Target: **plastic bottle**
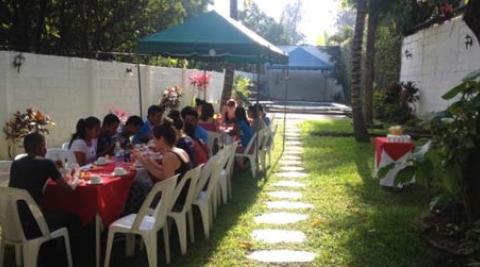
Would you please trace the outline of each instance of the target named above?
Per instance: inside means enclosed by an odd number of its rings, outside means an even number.
[[[122,150],[119,142],[117,141],[115,144],[114,152],[115,156],[116,163],[117,162],[122,162],[123,160],[123,150]]]

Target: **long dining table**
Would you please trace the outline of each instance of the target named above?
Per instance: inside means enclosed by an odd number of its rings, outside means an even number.
[[[87,170],[83,171],[82,179],[80,183],[73,192],[68,192],[52,181],[49,181],[45,190],[45,196],[43,206],[44,210],[63,211],[78,216],[83,226],[95,221],[95,243],[96,267],[100,267],[100,257],[101,253],[100,238],[102,227],[107,227],[117,219],[119,218],[122,213],[135,177],[136,171],[132,163],[118,163],[112,162],[102,166],[93,165]],[[128,171],[123,176],[114,175],[114,171],[115,167],[121,167]],[[93,176],[99,176],[101,179],[101,183],[93,184],[88,178]]]

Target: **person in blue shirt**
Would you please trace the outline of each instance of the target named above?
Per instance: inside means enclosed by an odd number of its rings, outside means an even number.
[[[196,137],[203,141],[206,145],[208,142],[208,132],[204,129],[198,125],[198,114],[193,107],[190,106],[184,107],[181,112],[181,116],[184,122],[184,123],[188,123],[194,125],[195,127],[195,133]]]
[[[240,140],[241,147],[241,151],[247,147],[254,133],[252,128],[251,128],[247,118],[245,109],[242,107],[237,107],[235,111],[235,117],[236,117],[234,129],[232,133],[238,136]]]
[[[155,126],[159,126],[161,124],[164,112],[165,111],[163,107],[158,105],[153,105],[148,108],[148,112],[147,119],[144,124],[140,129],[134,136],[133,138],[133,142],[134,144],[141,143],[147,143],[151,140],[153,135],[152,133],[153,129]]]

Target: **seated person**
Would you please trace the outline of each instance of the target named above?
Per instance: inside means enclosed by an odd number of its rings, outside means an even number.
[[[44,158],[47,151],[46,144],[44,136],[38,133],[31,133],[25,136],[23,143],[27,156],[14,161],[11,166],[10,175],[9,187],[24,189],[29,192],[36,203],[41,207],[42,201],[44,197],[44,189],[49,178],[56,182],[64,190],[73,192],[76,188],[77,182],[73,180],[70,184],[65,178],[72,178],[70,173],[66,174],[64,178],[53,161]],[[78,218],[69,214],[58,212],[55,213],[42,211],[49,227],[52,231],[62,227],[68,227],[71,240],[78,241],[78,231],[80,228],[80,222]],[[41,236],[41,232],[36,223],[34,218],[26,204],[27,203],[19,202],[19,213],[23,228],[27,239],[29,239]],[[71,246],[75,246],[74,242]]]
[[[264,120],[266,126],[270,126],[271,121],[269,117],[265,114],[263,106],[259,103],[257,103],[253,106],[256,106],[258,112],[258,116]]]
[[[177,132],[177,141],[175,146],[182,149],[188,153],[191,162],[193,166],[196,166],[193,140],[187,135],[183,132],[183,128],[184,124],[182,120],[178,111],[174,110],[173,110],[169,113],[168,118],[172,120],[173,125]]]
[[[177,137],[177,133],[172,124],[171,120],[165,120],[161,125],[154,128],[153,133],[153,140],[156,150],[163,154],[162,162],[158,163],[147,155],[144,155],[139,152],[134,152],[133,155],[134,159],[138,160],[145,168],[147,172],[138,172],[137,174],[125,207],[125,214],[134,213],[138,211],[146,197],[155,183],[171,177],[177,174],[184,175],[187,171],[191,169],[191,162],[187,153],[182,149],[175,147]]]
[[[159,126],[162,122],[163,115],[164,111],[164,107],[157,105],[153,105],[148,108],[147,114],[148,112],[147,119],[144,124],[139,131],[135,134],[133,138],[133,142],[134,144],[141,143],[148,143],[152,138],[152,132],[154,127]]]
[[[130,116],[127,120],[125,124],[115,138],[120,144],[122,149],[130,149],[132,146],[131,141],[131,137],[137,133],[144,124],[143,120],[138,116],[133,115],[135,116]]]
[[[118,125],[119,127],[120,122],[119,118],[114,114],[109,114],[104,117],[98,138],[97,147],[97,157],[108,155],[113,155],[115,144],[114,137],[117,133]]]
[[[207,103],[206,101],[199,98],[195,98],[195,111],[199,114],[197,115],[201,116],[203,107],[204,104]]]
[[[257,133],[261,130],[265,128],[266,128],[265,122],[264,122],[263,118],[260,118],[257,106],[253,105],[250,105],[248,109],[248,116],[251,120],[251,127],[254,132]]]
[[[202,110],[198,124],[201,127],[208,131],[214,132],[218,132],[218,126],[216,122],[213,118],[214,114],[214,108],[212,104],[210,103],[205,102],[202,106]]]
[[[235,122],[235,111],[237,107],[237,104],[235,100],[231,99],[227,101],[225,108],[224,123],[227,124],[234,124]]]
[[[198,165],[207,163],[209,154],[208,147],[202,140],[197,138],[195,135],[195,126],[191,124],[187,123],[185,123],[184,127],[184,131],[186,135],[187,135],[193,140],[194,150],[194,154],[195,162],[194,167],[197,167]]]
[[[200,139],[206,144],[208,143],[208,132],[204,129],[198,125],[198,113],[192,107],[188,106],[184,108],[183,108],[181,112],[181,116],[184,122],[187,123],[191,124],[195,126],[195,133],[196,137]]]
[[[254,133],[248,122],[245,109],[242,107],[237,107],[235,111],[235,115],[236,119],[234,127],[232,134],[237,136],[240,140],[240,145],[241,145],[238,150],[239,152],[243,151],[243,149],[247,147]]]
[[[97,149],[97,138],[99,134],[100,130],[100,120],[95,117],[89,117],[85,119],[81,119],[77,122],[76,131],[72,136],[69,146],[69,148],[74,154],[76,158],[78,164],[81,166],[85,165],[89,163],[93,163],[96,159]]]

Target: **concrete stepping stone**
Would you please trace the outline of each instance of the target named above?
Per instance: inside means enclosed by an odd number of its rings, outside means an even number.
[[[283,201],[267,201],[266,204],[268,209],[286,209],[290,210],[295,209],[308,209],[313,208],[313,205],[311,204],[301,202]]]
[[[298,156],[303,154],[303,151],[295,150],[286,150],[282,153],[285,155],[291,155]]]
[[[289,171],[287,172],[279,172],[275,174],[276,176],[280,178],[297,179],[303,178],[307,177],[307,174],[304,172]]]
[[[303,142],[296,140],[286,140],[285,147],[286,148],[294,147],[303,148]]]
[[[279,161],[280,165],[283,166],[302,166],[303,164],[304,163],[300,160],[283,160],[283,159]]]
[[[270,191],[272,192],[267,192],[268,195],[273,198],[289,199],[293,199],[294,200],[302,198],[302,194],[300,192],[288,191]]]
[[[265,263],[285,264],[290,263],[306,263],[311,262],[315,259],[315,255],[316,254],[304,251],[284,250],[258,250],[260,251],[255,251],[248,255],[247,254],[247,258],[253,260]]]
[[[292,151],[290,150],[297,151],[303,151],[304,149],[304,147],[302,146],[294,145],[290,145],[285,147],[285,151]]]
[[[269,244],[284,243],[303,243],[306,238],[305,234],[303,232],[299,231],[276,230],[274,229],[264,229],[260,230],[254,230],[251,235],[253,239],[262,242]]]
[[[283,212],[275,212],[273,213],[266,213],[255,217],[255,222],[258,223],[270,224],[279,225],[295,223],[300,221],[305,220],[309,217],[308,216],[304,214],[293,213]]]
[[[284,154],[281,159],[282,160],[291,160],[302,161],[302,160],[301,156],[297,155],[286,155]]]
[[[281,168],[280,166],[280,171],[285,172],[301,172],[306,170],[302,167],[298,166],[282,166]]]
[[[298,188],[305,187],[305,184],[294,181],[280,181],[275,183],[274,182],[273,186],[278,187],[291,187]]]

